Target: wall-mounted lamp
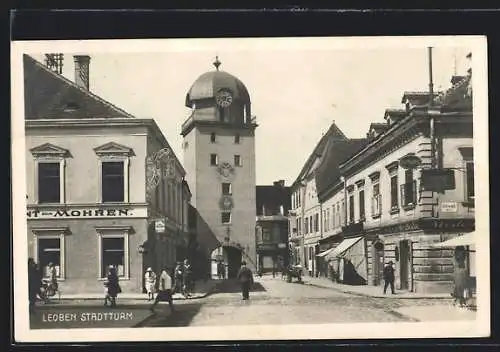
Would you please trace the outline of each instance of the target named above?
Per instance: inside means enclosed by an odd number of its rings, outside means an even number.
[[[138,251],[141,254],[143,254],[147,253],[147,250],[144,245],[141,244],[140,246],[139,244]]]

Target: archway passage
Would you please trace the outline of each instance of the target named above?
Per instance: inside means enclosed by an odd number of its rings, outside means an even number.
[[[230,278],[236,278],[238,272],[241,266],[242,258],[242,254],[240,249],[234,247],[228,246],[224,246],[224,255],[227,261],[226,260],[227,266],[227,277]]]
[[[372,265],[373,269],[373,283],[376,287],[381,284],[383,280],[384,260],[384,245],[381,241],[376,241],[373,246],[373,261]]]

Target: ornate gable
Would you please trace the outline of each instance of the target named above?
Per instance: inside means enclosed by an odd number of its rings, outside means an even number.
[[[125,156],[130,156],[134,155],[133,149],[119,144],[115,142],[110,142],[105,144],[98,147],[94,148],[95,153],[100,156],[116,155]]]
[[[50,143],[46,143],[41,145],[40,145],[31,149],[30,150],[30,151],[34,156],[39,157],[58,157],[62,158],[66,157],[70,154],[68,150]]]

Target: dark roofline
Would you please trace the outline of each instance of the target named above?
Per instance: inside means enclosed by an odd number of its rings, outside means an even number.
[[[409,92],[404,92],[401,102],[402,104],[406,102],[406,100],[412,97],[415,98],[428,97],[430,96],[430,92],[414,91],[407,91]],[[440,94],[437,92],[433,92],[433,96],[437,96]]]
[[[329,138],[331,138],[331,134],[333,134],[334,130],[344,138],[347,140],[347,137],[337,125],[336,125],[334,121],[325,134],[320,138],[312,152],[306,161],[295,181],[292,183],[292,187],[298,184],[301,179],[302,179],[304,175],[312,165],[315,157],[317,157],[319,153],[319,149],[322,144]],[[332,139],[337,139],[336,137]]]
[[[115,110],[117,113],[125,115],[122,117],[134,118],[136,117],[122,109],[118,107],[88,90],[81,87],[74,82],[61,75],[56,73],[49,69],[44,65],[28,54],[22,55],[32,61],[34,65],[40,68],[51,75],[60,80],[64,83],[69,85],[79,90],[93,99],[108,106],[110,109]]]

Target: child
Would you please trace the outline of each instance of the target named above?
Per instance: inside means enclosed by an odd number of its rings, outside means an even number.
[[[146,289],[148,296],[148,301],[155,299],[154,298],[154,294],[156,282],[156,274],[153,272],[151,267],[148,267],[145,274],[145,283]]]

